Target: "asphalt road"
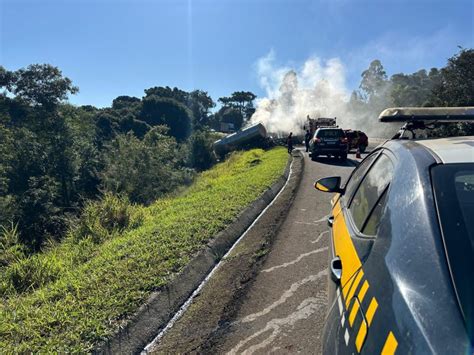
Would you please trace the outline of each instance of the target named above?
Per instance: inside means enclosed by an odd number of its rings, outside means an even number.
[[[360,160],[350,153],[346,162],[321,157],[315,162],[304,152],[304,165],[298,157],[287,187],[239,245],[205,286],[186,312],[160,340],[149,348],[148,353],[157,354],[191,353],[234,354],[287,354],[291,353],[316,354],[321,352],[321,335],[327,308],[327,277],[329,232],[326,221],[331,209],[330,202],[332,194],[316,191],[313,186],[315,180],[326,176],[341,176],[345,180]]]
[[[234,320],[224,336],[215,343],[212,350],[213,353],[245,354],[285,354],[299,352],[307,354],[321,353],[321,336],[327,305],[327,275],[329,235],[326,219],[330,211],[330,201],[332,194],[316,191],[312,186],[316,179],[329,176],[341,176],[347,178],[359,160],[351,153],[346,163],[321,157],[314,163],[305,152],[305,162],[302,180],[294,201],[286,219],[283,223],[265,263],[260,270],[245,297]]]

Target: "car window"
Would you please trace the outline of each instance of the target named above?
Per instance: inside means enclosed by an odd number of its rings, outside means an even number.
[[[317,133],[317,137],[320,138],[339,138],[343,136],[344,136],[344,134],[342,130],[322,130]]]
[[[366,224],[362,228],[362,234],[373,236],[377,234],[378,229],[383,212],[387,201],[388,193],[388,189],[386,188],[377,202],[375,207],[367,220]]]
[[[365,221],[372,211],[380,197],[391,181],[393,176],[393,165],[389,158],[383,153],[372,166],[367,174],[362,181],[353,198],[349,206],[349,210],[352,216],[354,222],[358,230],[362,231]]]
[[[374,153],[366,157],[353,172],[349,178],[345,186],[345,191],[344,195],[348,202],[349,202],[352,195],[355,190],[359,184],[362,178],[371,164],[378,155],[378,153]]]
[[[433,167],[431,172],[439,218],[452,278],[465,321],[471,330],[470,337],[474,342],[474,309],[472,301],[474,297],[474,290],[472,286],[474,282],[474,163],[457,163],[455,164],[441,164]]]

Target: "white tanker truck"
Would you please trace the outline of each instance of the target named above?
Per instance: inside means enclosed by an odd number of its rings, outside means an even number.
[[[265,128],[260,122],[256,124],[252,125],[245,128],[227,136],[219,140],[214,143],[214,149],[216,153],[221,156],[233,150],[243,148],[247,146],[254,145],[260,145],[266,140],[267,136],[267,132]]]

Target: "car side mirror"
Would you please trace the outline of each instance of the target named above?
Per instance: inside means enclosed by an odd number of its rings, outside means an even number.
[[[327,192],[342,193],[343,191],[340,186],[341,181],[341,177],[337,176],[335,177],[329,177],[320,179],[316,181],[314,185],[315,189],[319,190],[320,191]]]

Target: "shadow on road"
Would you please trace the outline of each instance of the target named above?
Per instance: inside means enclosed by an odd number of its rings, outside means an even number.
[[[360,162],[360,161],[353,159],[352,159],[348,157],[347,160],[343,161],[335,158],[321,157],[317,157],[315,161],[321,163],[329,165],[338,166],[352,166],[350,167],[357,166]]]

